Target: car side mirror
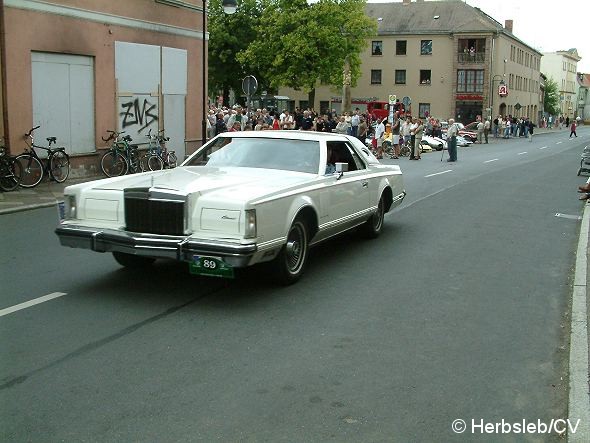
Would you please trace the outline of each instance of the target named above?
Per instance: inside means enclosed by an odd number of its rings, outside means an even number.
[[[336,172],[340,174],[346,172],[348,172],[348,163],[344,162],[336,162],[335,164]]]

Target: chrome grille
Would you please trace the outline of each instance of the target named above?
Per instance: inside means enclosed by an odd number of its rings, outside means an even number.
[[[151,197],[148,188],[125,189],[125,216],[126,230],[131,232],[146,233],[168,235],[183,235],[185,230],[185,200],[178,200],[178,196],[172,196],[177,199],[168,199],[161,195],[156,198]]]

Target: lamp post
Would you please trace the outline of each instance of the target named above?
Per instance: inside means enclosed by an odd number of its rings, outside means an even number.
[[[207,140],[207,133],[208,103],[207,99],[208,95],[207,80],[207,56],[206,33],[206,29],[207,21],[206,23],[207,11],[206,13],[207,0],[203,0],[202,17],[202,58],[203,56],[202,65],[202,92],[203,96],[202,101],[202,111],[203,115],[202,122],[202,146]],[[237,6],[237,0],[223,0],[222,5],[225,13],[230,15],[236,12]]]
[[[500,85],[505,84],[504,79],[505,74],[503,75],[497,74],[492,77],[492,81],[491,82],[492,86],[492,90],[490,96],[490,105],[491,113],[493,116],[494,112],[494,108],[493,107],[495,91],[494,84],[498,81]],[[495,77],[499,77],[500,79],[499,80]]]

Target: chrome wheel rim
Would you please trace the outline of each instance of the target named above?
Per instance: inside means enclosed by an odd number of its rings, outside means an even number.
[[[285,249],[285,254],[287,269],[291,274],[295,274],[300,271],[304,263],[307,247],[307,241],[305,229],[301,222],[296,222],[289,232]]]
[[[375,231],[378,232],[381,228],[383,223],[384,213],[383,198],[380,198],[377,210],[374,217],[374,222],[373,226]]]

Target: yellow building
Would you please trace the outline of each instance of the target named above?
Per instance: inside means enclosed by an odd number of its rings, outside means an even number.
[[[512,32],[513,20],[507,20],[504,26],[482,11],[458,0],[428,2],[404,0],[396,3],[371,3],[366,5],[366,14],[378,22],[378,35],[369,41],[362,55],[361,76],[352,91],[353,110],[356,102],[371,99],[386,101],[391,94],[400,99],[410,98],[412,114],[422,117],[429,115],[443,119],[453,118],[464,123],[473,122],[477,115],[490,116],[505,115],[526,116],[537,122],[542,111],[540,105],[540,62],[542,54],[517,38]],[[315,104],[308,104],[306,92],[285,88],[280,89],[279,93],[290,97],[292,107],[313,108],[317,110],[341,109],[342,90],[318,85]],[[508,95],[499,95],[500,89]]]

